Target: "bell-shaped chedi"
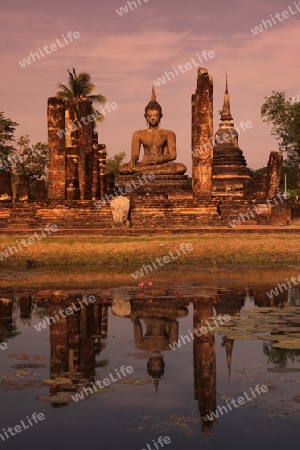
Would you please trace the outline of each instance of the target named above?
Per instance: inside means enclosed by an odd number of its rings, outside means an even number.
[[[226,86],[223,107],[221,114],[221,122],[218,130],[215,135],[215,143],[213,152],[212,173],[212,181],[213,187],[212,194],[214,197],[237,198],[243,197],[244,181],[250,179],[251,172],[248,167],[242,151],[238,145],[238,134],[234,127],[233,120],[231,113],[229,95],[228,91],[227,76],[226,77]]]

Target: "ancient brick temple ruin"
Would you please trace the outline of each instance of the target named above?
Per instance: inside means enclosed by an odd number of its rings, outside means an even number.
[[[61,201],[68,200],[87,200],[98,199],[106,193],[104,188],[106,171],[106,156],[105,145],[98,145],[98,133],[94,131],[95,125],[92,109],[92,101],[88,99],[77,103],[73,100],[66,100],[55,97],[48,98],[48,141],[50,149],[48,187],[48,199]]]
[[[119,182],[114,184],[106,171],[106,146],[98,143],[98,135],[95,131],[91,101],[87,99],[79,102],[52,97],[48,99],[48,139],[50,156],[47,198],[45,195],[45,183],[41,179],[37,184],[35,202],[29,202],[28,186],[25,180],[21,180],[18,202],[13,198],[9,172],[0,170],[0,226],[3,231],[33,229],[39,228],[48,223],[55,223],[62,232],[72,232],[97,231],[103,234],[119,233],[158,232],[195,232],[204,226],[231,227],[231,221],[238,218],[241,225],[287,225],[291,219],[291,202],[280,195],[280,178],[283,156],[277,152],[271,152],[266,173],[254,178],[238,145],[238,134],[234,126],[230,105],[228,86],[226,78],[225,94],[219,127],[214,136],[213,125],[213,79],[206,68],[199,68],[196,89],[191,101],[192,114],[191,131],[192,186],[188,182],[185,165],[176,161],[176,137],[173,131],[159,127],[163,114],[153,89],[151,98],[145,109],[145,117],[149,128],[133,132],[130,161],[121,165]],[[114,199],[114,211],[118,209],[119,196],[126,196],[129,200],[126,212],[117,210],[117,216],[125,218],[116,223],[110,203]]]

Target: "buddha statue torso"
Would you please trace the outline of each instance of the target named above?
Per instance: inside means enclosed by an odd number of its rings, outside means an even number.
[[[159,125],[162,115],[161,106],[156,101],[155,93],[153,88],[152,99],[145,109],[145,117],[149,126],[148,129],[136,131],[133,135],[132,141],[131,158],[129,163],[120,165],[119,170],[121,174],[130,174],[136,172],[152,172],[156,174],[167,175],[180,175],[184,174],[186,170],[186,166],[182,164],[173,162],[176,158],[176,137],[173,131],[161,129]],[[143,158],[139,161],[141,145],[143,146],[144,152]]]

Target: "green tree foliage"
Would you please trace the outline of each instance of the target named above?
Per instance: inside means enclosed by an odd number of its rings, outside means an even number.
[[[111,174],[114,174],[115,180],[116,181],[118,181],[119,175],[119,167],[120,165],[123,161],[126,155],[126,153],[125,152],[121,152],[116,154],[112,157],[110,158],[107,158],[107,164],[106,169],[107,167],[107,172]]]
[[[261,108],[261,116],[264,122],[272,125],[271,133],[278,142],[279,150],[283,152],[287,152],[287,159],[285,163],[290,166],[297,167],[300,159],[300,102],[295,102],[290,99],[286,99],[286,95],[285,92],[280,92],[272,91],[272,95],[269,97],[265,97],[265,101]]]
[[[57,97],[65,99],[74,99],[76,102],[76,107],[78,107],[78,103],[83,100],[89,98],[93,102],[101,104],[106,102],[106,97],[99,94],[95,94],[91,95],[95,88],[95,85],[91,81],[91,75],[85,72],[80,72],[78,75],[73,67],[72,73],[67,69],[69,76],[69,82],[67,86],[59,82],[57,86],[60,90],[56,93]],[[93,108],[93,113],[96,121],[100,122],[104,120],[104,116],[100,112]]]
[[[31,180],[34,179],[46,178],[48,173],[49,155],[49,148],[46,143],[38,142],[35,145],[31,144],[28,136],[22,136],[16,141],[17,148],[14,149],[8,160],[12,172],[17,176],[23,175],[29,177]]]
[[[10,119],[4,117],[4,112],[0,112],[0,169],[2,170],[4,169],[9,170],[8,157],[12,153],[13,149],[14,136],[15,130],[19,123],[14,122]]]

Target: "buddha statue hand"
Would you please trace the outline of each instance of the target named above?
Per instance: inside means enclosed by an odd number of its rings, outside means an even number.
[[[134,172],[135,162],[134,160],[130,160],[130,162],[128,164],[128,168],[130,172]]]

